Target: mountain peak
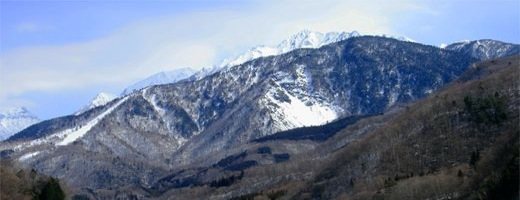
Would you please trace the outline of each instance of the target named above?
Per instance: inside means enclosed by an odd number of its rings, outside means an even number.
[[[31,125],[40,121],[37,117],[30,112],[27,108],[23,107],[15,107],[9,108],[0,111],[0,141],[5,139],[27,127]]]
[[[285,53],[292,50],[300,48],[318,48],[324,45],[336,42],[352,37],[359,36],[359,33],[355,31],[353,32],[330,32],[324,33],[313,31],[307,30],[309,29],[305,29],[291,36],[290,38],[283,41],[277,46],[281,53]]]
[[[117,98],[117,96],[109,93],[104,92],[100,92],[86,105],[74,114],[77,115],[78,115],[90,109],[100,106],[104,105],[116,98]]]
[[[101,92],[95,96],[92,100],[91,103],[100,106],[98,105],[103,105],[116,98],[116,96],[105,92]]]

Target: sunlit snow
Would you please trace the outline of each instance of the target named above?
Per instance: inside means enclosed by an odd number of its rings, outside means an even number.
[[[289,94],[287,94],[291,102],[281,102],[269,95],[268,98],[271,102],[275,103],[279,108],[273,110],[275,116],[288,123],[279,128],[285,130],[298,127],[321,125],[334,120],[338,118],[337,113],[328,106],[316,103],[312,105],[308,105],[299,99]]]

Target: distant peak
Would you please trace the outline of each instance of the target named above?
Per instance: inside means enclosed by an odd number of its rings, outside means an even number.
[[[100,92],[92,99],[91,104],[94,104],[96,106],[103,105],[116,98],[118,96],[105,92]]]
[[[100,92],[93,98],[92,98],[90,102],[74,114],[77,115],[78,115],[90,109],[100,106],[102,106],[115,99],[118,96],[105,92]]]

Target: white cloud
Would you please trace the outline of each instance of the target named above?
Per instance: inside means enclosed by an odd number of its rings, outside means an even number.
[[[41,25],[33,22],[24,22],[16,25],[15,30],[20,33],[31,33],[48,30],[50,29],[50,27]]]
[[[385,1],[364,2],[360,1],[301,1],[259,2],[253,6],[248,6],[240,10],[233,9],[207,10],[148,19],[129,24],[106,36],[92,40],[58,46],[40,46],[15,49],[0,55],[0,105],[11,104],[15,96],[32,91],[55,91],[109,84],[124,86],[159,71],[189,66],[199,68],[219,63],[224,57],[237,54],[254,45],[263,44],[271,45],[302,29],[307,29],[325,32],[330,31],[349,31],[356,30],[362,33],[377,34],[395,34],[392,29],[393,17],[400,13],[424,8],[414,2],[402,0],[389,4]],[[25,25],[21,30],[31,30],[36,27]]]

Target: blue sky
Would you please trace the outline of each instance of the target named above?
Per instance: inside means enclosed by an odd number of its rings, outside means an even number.
[[[467,39],[471,40],[487,38],[520,44],[520,1],[492,0],[455,1],[451,0],[429,1],[396,0],[390,1],[351,1],[347,0],[327,1],[135,1],[7,1],[1,0],[0,5],[0,109],[15,106],[24,106],[43,119],[69,114],[77,110],[99,92],[103,91],[118,94],[127,86],[156,72],[184,67],[200,68],[218,63],[225,58],[236,55],[256,45],[272,45],[303,29],[325,32],[330,31],[358,31],[363,34],[386,34],[406,36],[422,43],[438,45]]]

